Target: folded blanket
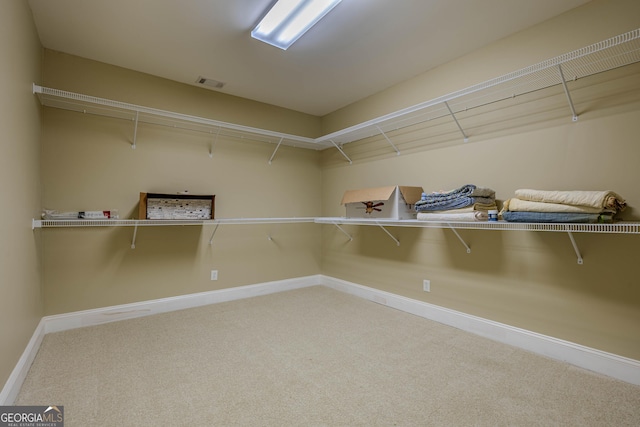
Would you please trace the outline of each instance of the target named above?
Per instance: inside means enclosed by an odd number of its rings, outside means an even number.
[[[475,203],[472,205],[467,207],[455,209],[445,210],[431,211],[427,211],[424,213],[430,214],[434,213],[435,214],[464,213],[480,211],[484,211],[485,213],[489,210],[497,210],[497,205],[493,202],[491,203]]]
[[[441,200],[424,203],[416,202],[415,209],[417,212],[430,211],[437,211],[457,209],[471,206],[475,204],[494,204],[496,200],[489,198],[464,196],[448,200]]]
[[[494,199],[495,201],[495,191],[492,189],[488,188],[476,187],[473,191],[471,195],[473,197],[478,197]]]
[[[426,200],[419,201],[418,203],[423,202],[427,202],[449,200],[461,197],[482,197],[495,199],[495,191],[491,189],[478,187],[471,184],[467,184],[453,190],[447,191],[442,191],[426,194]]]
[[[574,213],[531,212],[521,212],[507,211],[502,213],[502,217],[505,221],[512,222],[537,223],[609,223],[613,222],[613,214],[611,213],[606,214]]]
[[[515,191],[515,197],[519,199],[538,202],[564,204],[578,206],[585,206],[601,210],[607,210],[622,211],[626,206],[626,202],[617,194],[612,191],[550,191],[526,189],[520,189]]]
[[[433,212],[419,212],[417,215],[417,219],[423,221],[438,221],[442,222],[471,221],[488,221],[488,213],[485,211],[474,211],[455,213],[457,212],[447,211],[453,213]]]
[[[593,213],[595,214],[603,212],[603,208],[597,208],[585,206],[572,205],[556,203],[550,203],[522,200],[518,198],[512,198],[504,201],[502,212],[508,211],[529,212],[567,213]]]

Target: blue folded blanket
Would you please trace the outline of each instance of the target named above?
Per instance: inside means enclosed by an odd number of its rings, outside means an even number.
[[[415,204],[415,210],[419,212],[426,211],[432,211],[456,209],[470,206],[476,203],[494,203],[495,199],[495,192],[487,188],[479,188],[473,184],[468,184],[451,191],[445,192],[426,194],[424,200],[417,201]]]
[[[505,221],[512,222],[543,223],[609,223],[613,222],[613,214],[602,214],[596,213],[592,214],[584,213],[560,213],[538,212],[514,211],[503,211],[502,216]]]
[[[420,202],[416,202],[415,206],[415,210],[419,212],[430,211],[437,211],[464,208],[478,203],[483,204],[490,204],[495,202],[495,200],[490,198],[464,196],[451,199],[432,201],[428,203]]]

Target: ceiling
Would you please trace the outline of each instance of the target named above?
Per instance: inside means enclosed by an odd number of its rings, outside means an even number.
[[[209,89],[318,116],[322,116],[502,38],[584,4],[590,0],[344,0],[292,46],[284,51],[251,38],[250,33],[274,0],[29,0],[42,45],[47,48],[193,85],[200,76],[224,82],[223,89]]]

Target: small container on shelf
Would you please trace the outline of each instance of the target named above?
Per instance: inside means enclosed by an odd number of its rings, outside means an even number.
[[[165,220],[209,220],[214,219],[215,195],[193,195],[181,193],[177,194],[140,193],[139,219]]]

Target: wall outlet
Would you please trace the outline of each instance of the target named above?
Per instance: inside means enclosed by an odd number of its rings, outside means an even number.
[[[211,278],[212,282],[214,280],[218,280],[218,270],[211,270]]]
[[[430,280],[423,280],[423,290],[426,292],[430,292]]]

